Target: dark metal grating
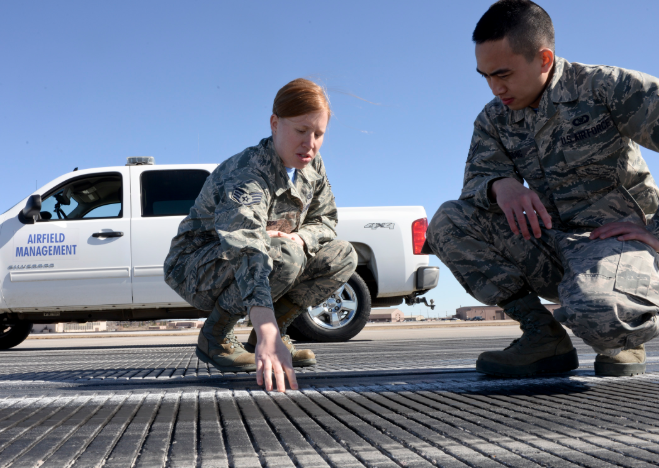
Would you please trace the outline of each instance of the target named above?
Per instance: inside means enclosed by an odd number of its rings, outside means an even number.
[[[3,379],[0,391],[0,467],[324,467],[594,467],[647,467],[659,465],[659,372],[631,378],[595,378],[589,365],[570,375],[532,379],[507,380],[481,377],[472,370],[476,354],[482,350],[500,347],[502,340],[459,341],[429,340],[418,345],[435,355],[434,367],[413,360],[412,354],[390,346],[385,360],[381,342],[313,346],[325,367],[301,375],[302,390],[283,394],[262,391],[253,382],[253,376],[215,376],[195,360],[192,346],[119,348],[75,350],[24,350],[0,354]],[[377,355],[391,366],[368,364]],[[352,367],[338,364],[350,354]],[[656,364],[657,351],[650,349],[650,359]],[[586,356],[587,348],[580,346],[581,356]],[[48,369],[46,361],[58,362]]]
[[[190,390],[90,393],[76,396],[10,397],[0,400],[0,467],[15,466],[67,467],[71,466],[140,467],[258,467],[265,466],[288,467],[354,467],[509,466],[520,467],[543,466],[633,467],[658,466],[659,451],[659,375],[611,380],[582,377],[543,379],[539,382],[505,381],[496,391],[487,390],[488,385],[477,385],[469,390],[457,383],[428,382],[411,385],[377,385],[346,388],[312,388],[282,394],[253,390]]]

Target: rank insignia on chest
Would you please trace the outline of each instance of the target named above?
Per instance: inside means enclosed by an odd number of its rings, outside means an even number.
[[[238,188],[234,189],[230,196],[230,198],[236,202],[246,206],[257,204],[261,202],[263,195],[259,192],[247,192],[242,189]]]

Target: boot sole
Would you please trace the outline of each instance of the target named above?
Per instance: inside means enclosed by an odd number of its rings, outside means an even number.
[[[215,361],[197,347],[196,350],[196,355],[201,361],[214,366],[216,368],[222,372],[252,372],[256,371],[256,365],[234,366],[221,366]]]
[[[612,376],[616,377],[627,376],[631,376],[645,374],[646,370],[646,363],[604,363],[595,361],[594,366],[596,376]]]
[[[572,349],[570,352],[557,356],[542,359],[526,366],[509,366],[477,360],[476,367],[477,372],[489,375],[504,377],[529,377],[537,374],[546,373],[564,373],[579,368],[579,363],[576,349]]]

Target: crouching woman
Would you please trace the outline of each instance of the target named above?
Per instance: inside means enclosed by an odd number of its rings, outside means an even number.
[[[309,350],[296,350],[286,333],[287,326],[308,307],[323,302],[349,279],[357,265],[357,256],[350,243],[336,239],[337,209],[319,152],[331,113],[328,100],[322,88],[309,80],[296,79],[280,89],[275,98],[270,120],[272,136],[223,161],[207,179],[189,214],[181,223],[164,264],[165,282],[197,309],[212,311],[200,333],[196,351],[198,358],[224,372],[256,371],[257,383],[271,390],[274,371],[277,390],[285,391],[285,375],[292,389],[298,388],[293,367],[316,364],[314,353]],[[254,328],[246,346],[239,342],[233,332],[235,324],[248,313]]]

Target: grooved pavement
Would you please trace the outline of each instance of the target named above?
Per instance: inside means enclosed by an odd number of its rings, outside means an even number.
[[[96,340],[104,346],[76,347],[76,340],[36,349],[28,345],[0,354],[0,467],[410,467],[640,467],[659,466],[659,342],[648,344],[648,374],[632,378],[596,378],[592,371],[593,351],[581,343],[577,345],[582,366],[572,374],[515,380],[486,378],[474,372],[475,360],[481,351],[504,348],[511,338],[460,338],[458,329],[455,338],[403,339],[384,341],[358,341],[345,344],[309,344],[318,356],[319,366],[298,373],[301,390],[284,394],[262,391],[248,374],[223,375],[195,359],[193,344],[169,344],[165,336],[157,345],[112,346],[112,339]]]

